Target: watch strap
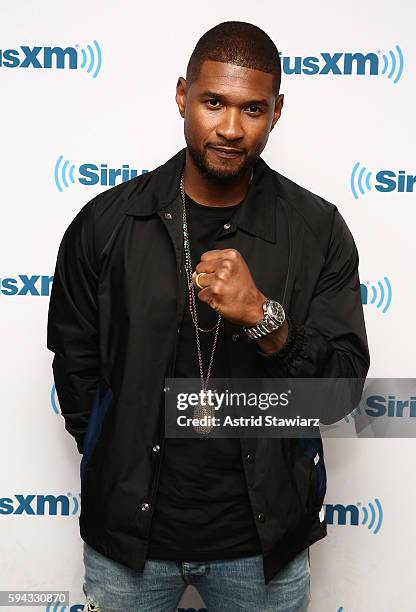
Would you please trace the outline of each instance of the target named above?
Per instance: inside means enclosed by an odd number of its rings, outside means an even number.
[[[280,327],[283,323],[285,319],[285,314],[282,306],[279,304],[281,311],[283,317],[281,321],[278,321],[272,317],[267,313],[267,304],[272,300],[268,299],[263,303],[263,309],[264,315],[263,319],[253,326],[243,327],[246,334],[252,339],[260,338],[271,333]]]

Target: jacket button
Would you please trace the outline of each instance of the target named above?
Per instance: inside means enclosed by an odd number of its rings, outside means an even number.
[[[254,454],[250,453],[249,452],[246,456],[246,461],[249,463],[253,463],[255,459],[255,458]]]
[[[149,504],[147,502],[143,502],[145,503],[142,503],[141,508],[142,511],[148,511],[150,508]]]
[[[260,522],[264,523],[265,521],[265,515],[263,513],[259,513],[257,516],[257,520]]]
[[[165,218],[168,219],[172,219],[172,214],[169,212],[165,212],[164,215]]]
[[[160,445],[156,444],[157,445],[154,445],[152,449],[154,451],[152,452],[158,453],[160,450]]]
[[[231,224],[227,222],[228,223],[225,223],[223,227],[224,227],[224,229],[228,230],[231,226]]]
[[[239,338],[240,337],[238,333],[234,333],[233,335],[232,333],[232,339],[233,341],[237,341]]]

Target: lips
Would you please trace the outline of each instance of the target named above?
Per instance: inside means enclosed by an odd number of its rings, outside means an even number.
[[[237,149],[230,148],[224,147],[215,147],[211,146],[210,148],[219,156],[229,158],[236,157],[242,154],[242,151]]]

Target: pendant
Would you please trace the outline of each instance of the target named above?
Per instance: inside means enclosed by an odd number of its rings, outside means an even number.
[[[205,417],[206,424],[197,424],[193,425],[194,430],[198,433],[208,433],[214,428],[213,420],[215,417],[215,408],[213,404],[209,402],[209,398],[208,394],[206,390],[201,390],[200,394],[201,401],[197,403],[194,407],[193,418],[201,419]]]

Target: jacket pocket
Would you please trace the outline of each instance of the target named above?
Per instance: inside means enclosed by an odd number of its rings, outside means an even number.
[[[101,432],[104,418],[112,401],[113,397],[112,389],[109,386],[102,398],[100,386],[98,383],[96,393],[92,406],[87,429],[84,440],[83,451],[83,455],[80,466],[80,478],[82,483],[86,472],[90,467],[91,459],[98,442]]]

